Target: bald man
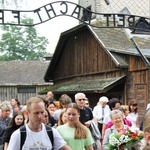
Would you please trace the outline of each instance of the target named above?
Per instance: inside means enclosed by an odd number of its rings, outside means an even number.
[[[48,91],[50,92],[47,92],[47,99],[50,103],[51,102],[57,101],[53,98],[53,95],[52,91]]]

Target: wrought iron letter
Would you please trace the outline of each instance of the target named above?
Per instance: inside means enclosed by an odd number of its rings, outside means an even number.
[[[134,27],[135,25],[135,16],[129,16],[128,18],[128,22],[129,26],[128,24],[129,27]]]
[[[111,14],[104,14],[104,17],[106,17],[106,23],[108,27],[109,25],[109,17],[111,17]]]
[[[33,13],[37,13],[40,20],[42,23],[42,19],[39,12],[40,12],[40,8],[33,11],[35,12]]]
[[[124,15],[118,14],[118,18],[119,20],[118,21],[119,21],[119,23],[121,23],[121,24],[118,24],[118,27],[125,27],[125,16]],[[123,23],[123,24],[122,23]]]
[[[1,19],[3,24],[4,22],[4,11],[2,10],[0,10],[1,15],[2,14],[0,18],[0,21]]]
[[[63,5],[64,4],[66,9],[65,10],[65,11],[60,10],[60,11],[62,14],[66,14],[68,11],[68,5],[64,2],[63,2],[59,5]]]
[[[114,13],[113,15],[113,22],[114,28],[116,25],[116,18]]]
[[[77,5],[71,15],[72,16],[74,16],[74,14],[77,14],[77,18],[76,16],[75,18],[79,19],[80,11],[81,7],[78,5]],[[77,11],[77,9],[78,9],[78,10]]]
[[[45,5],[44,7],[46,11],[49,18],[51,19],[51,17],[49,13],[51,10],[53,13],[55,17],[56,15],[56,14],[54,10],[54,9],[51,4],[49,4],[50,8],[51,9],[47,9],[47,7]]]
[[[18,14],[14,16],[14,18],[18,18],[18,23],[20,26],[20,11],[12,11],[12,13],[16,14]]]

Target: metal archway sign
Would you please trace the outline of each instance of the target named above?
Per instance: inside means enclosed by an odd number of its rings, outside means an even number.
[[[102,28],[135,28],[136,22],[138,20],[141,18],[148,22],[150,21],[150,18],[146,18],[146,17],[132,15],[120,14],[116,14],[114,13],[110,14],[96,13],[89,10],[79,5],[72,2],[64,1],[59,1],[55,2],[52,2],[36,9],[34,10],[14,10],[0,9],[0,25],[9,25],[28,26],[34,26],[48,21],[54,18],[61,16],[68,16],[79,20],[79,21],[84,23],[93,27]],[[93,16],[95,16],[99,18],[104,18],[105,22],[103,22],[103,25],[97,24],[92,24],[91,21],[93,18]],[[21,18],[22,20],[24,16],[30,16],[31,19],[33,19],[33,24],[24,24],[21,22]],[[85,11],[87,16],[82,16],[81,18],[81,13]]]
[[[140,20],[149,27],[145,29],[140,28],[140,30],[150,33],[150,18],[139,16],[123,14],[114,13],[110,14],[106,13],[107,14],[100,13],[96,13],[89,10],[75,3],[66,1],[56,1],[58,2],[53,2],[45,5],[34,10],[29,11],[25,10],[14,10],[0,9],[0,25],[7,25],[28,26],[33,26],[38,25],[60,16],[68,16],[77,19],[81,22],[85,23],[87,25],[98,28],[123,28],[138,29],[137,24],[136,24],[138,19],[139,22]],[[145,57],[140,49],[129,32],[127,35],[141,56],[144,62],[150,71],[150,63],[146,57]],[[98,18],[105,18],[102,24],[92,24],[91,20],[95,17],[92,16],[96,16]],[[33,24],[24,24],[20,21],[25,18],[23,17],[26,16],[30,16],[29,18],[33,19]],[[81,16],[82,12],[84,14]]]

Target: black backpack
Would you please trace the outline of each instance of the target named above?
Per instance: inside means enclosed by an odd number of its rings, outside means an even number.
[[[23,126],[21,126],[20,129],[20,134],[21,138],[19,139],[21,139],[20,144],[20,150],[22,150],[22,148],[26,139],[26,129],[25,125]],[[52,129],[50,126],[46,125],[45,126],[46,130],[52,145],[52,150],[53,150],[54,141]]]

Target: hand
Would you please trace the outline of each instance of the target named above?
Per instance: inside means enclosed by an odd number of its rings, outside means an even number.
[[[88,127],[90,127],[90,122],[85,122],[85,126]]]

